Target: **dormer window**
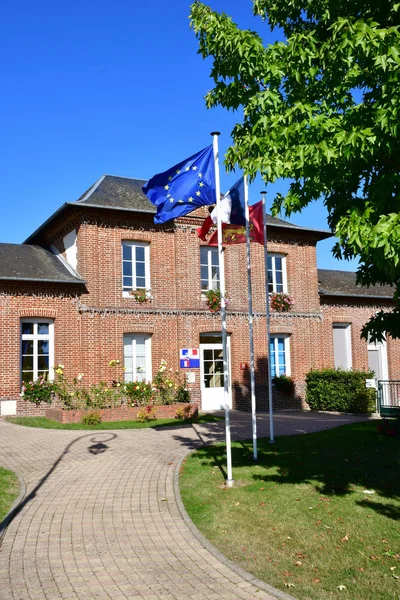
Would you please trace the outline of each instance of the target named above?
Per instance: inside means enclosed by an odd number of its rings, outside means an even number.
[[[122,264],[123,286],[123,295],[128,296],[132,290],[146,290],[150,289],[150,247],[149,243],[132,241],[122,241]]]

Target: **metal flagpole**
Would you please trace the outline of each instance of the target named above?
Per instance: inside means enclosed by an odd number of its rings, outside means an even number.
[[[257,447],[257,433],[256,410],[255,381],[254,348],[253,321],[252,285],[251,280],[251,262],[250,239],[250,226],[249,215],[248,192],[248,184],[247,177],[245,174],[244,179],[244,195],[245,209],[246,231],[246,246],[247,268],[248,290],[248,310],[250,346],[250,365],[251,387],[251,398],[252,420],[253,450],[253,459],[257,460],[258,456]]]
[[[269,408],[270,441],[272,445],[274,442],[273,403],[272,396],[271,360],[270,343],[270,315],[269,292],[268,274],[267,231],[266,197],[266,191],[261,192],[262,198],[263,215],[264,235],[264,248],[265,270],[266,292],[266,316],[267,338],[268,364],[268,386]]]
[[[212,132],[215,167],[215,181],[216,197],[217,213],[219,269],[220,275],[221,316],[222,324],[223,365],[224,373],[224,393],[225,415],[226,448],[227,458],[227,476],[226,483],[227,487],[232,487],[234,483],[232,475],[231,438],[230,423],[230,401],[229,386],[228,353],[226,320],[225,283],[224,254],[222,243],[222,229],[220,188],[219,165],[218,140],[219,132]]]

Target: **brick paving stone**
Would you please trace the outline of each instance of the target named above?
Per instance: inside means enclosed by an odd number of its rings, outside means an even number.
[[[17,471],[25,481],[27,492],[20,510],[8,527],[1,546],[0,567],[0,600],[120,600],[136,598],[143,600],[222,600],[254,599],[272,600],[276,597],[254,585],[224,563],[202,543],[182,517],[174,490],[174,478],[181,458],[204,442],[221,441],[224,435],[224,423],[185,426],[179,429],[98,431],[91,432],[26,428],[14,425],[0,419],[0,461],[3,466]],[[312,413],[285,413],[275,418],[276,435],[319,430],[362,419],[335,415],[316,415]],[[245,439],[251,437],[250,415],[232,411],[232,439]],[[100,442],[105,445],[104,454],[93,455],[90,450],[92,445]],[[259,419],[260,430],[268,432],[268,418],[262,415]]]

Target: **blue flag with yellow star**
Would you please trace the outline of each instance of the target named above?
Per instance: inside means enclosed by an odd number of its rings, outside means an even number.
[[[213,150],[213,146],[211,145],[196,154],[188,158],[166,171],[152,177],[142,188],[143,192],[157,208],[157,213],[154,218],[155,224],[160,224],[187,214],[203,205],[212,205],[216,203],[215,180],[215,168]]]

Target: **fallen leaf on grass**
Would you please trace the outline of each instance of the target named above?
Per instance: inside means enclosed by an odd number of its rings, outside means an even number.
[[[389,568],[391,569],[389,570],[394,571],[396,568],[396,566],[393,566]]]
[[[360,573],[361,572],[364,572],[364,568],[360,567],[362,568],[359,568]]]
[[[400,576],[398,576],[394,574],[392,574],[392,577],[397,580],[400,579]]]
[[[343,591],[347,589],[345,585],[341,584],[342,585],[337,586],[337,588],[339,591]]]
[[[298,567],[302,566],[302,562],[298,560],[299,561],[295,561],[294,564]]]
[[[239,506],[240,504],[240,502],[236,502],[235,505],[235,506]]]
[[[313,579],[313,583],[320,583],[320,579]]]
[[[285,582],[284,585],[288,588],[294,588],[295,586],[295,584],[289,582]]]
[[[370,494],[375,494],[375,491],[373,490],[363,490],[362,493],[372,495]]]
[[[347,534],[340,540],[343,542],[347,542],[349,539],[349,535]]]

